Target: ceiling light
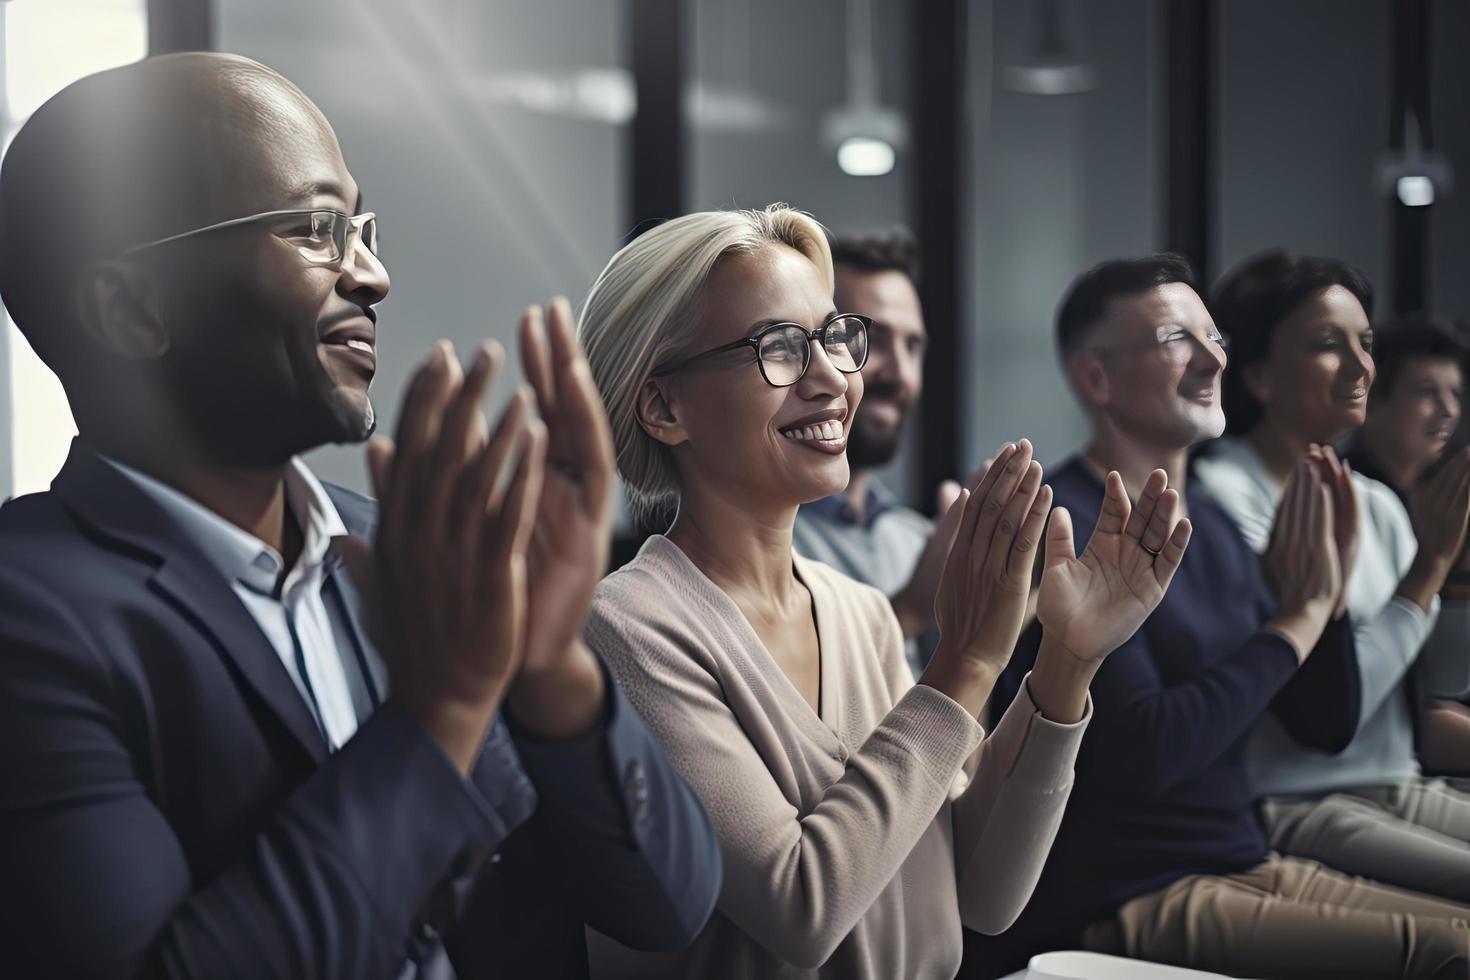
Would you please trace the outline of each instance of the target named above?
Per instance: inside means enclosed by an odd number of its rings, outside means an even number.
[[[822,123],[822,138],[824,143],[835,150],[838,167],[845,175],[862,177],[883,176],[894,170],[898,152],[907,145],[908,129],[905,117],[894,109],[879,105],[877,99],[878,84],[872,20],[873,14],[870,0],[848,0],[847,23],[847,100],[844,105],[825,114]]]
[[[1407,207],[1426,207],[1434,204],[1437,198],[1449,192],[1453,183],[1450,165],[1443,155],[1425,148],[1417,119],[1412,110],[1407,110],[1404,122],[1404,147],[1379,154],[1377,166],[1379,185],[1385,193],[1392,192],[1400,203]]]
[[[1082,93],[1097,86],[1096,72],[1080,55],[1070,40],[1060,0],[1034,0],[1033,9],[1035,13],[1030,33],[1028,53],[1021,61],[1004,66],[1001,71],[1001,81],[1004,88],[1018,93],[1052,96]]]
[[[849,176],[881,176],[893,171],[897,153],[891,144],[881,139],[861,136],[843,140],[837,150],[837,161],[840,169]]]
[[[1426,175],[1406,175],[1398,178],[1396,182],[1396,194],[1401,203],[1409,207],[1422,207],[1432,205],[1435,199],[1434,182]]]

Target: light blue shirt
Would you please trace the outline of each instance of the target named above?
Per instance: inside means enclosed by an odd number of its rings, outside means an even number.
[[[360,661],[352,628],[337,604],[324,602],[323,593],[334,540],[349,533],[320,482],[299,459],[293,459],[286,470],[285,487],[288,509],[303,533],[303,547],[295,565],[282,577],[285,562],[275,549],[179,491],[135,469],[107,459],[177,523],[227,581],[261,629],[316,720],[329,748],[334,751],[351,739],[360,721],[370,714],[384,685],[385,671],[374,650],[362,650],[367,662]]]
[[[1425,694],[1460,694],[1470,682],[1470,619],[1463,604],[1446,604],[1443,616],[1438,595],[1427,613],[1395,592],[1415,557],[1418,547],[1407,510],[1389,487],[1355,472],[1353,477],[1360,517],[1356,561],[1348,572],[1347,607],[1352,620],[1363,697],[1358,731],[1347,749],[1335,755],[1299,746],[1272,715],[1264,715],[1247,745],[1247,765],[1254,786],[1259,794],[1278,796],[1321,795],[1342,789],[1400,784],[1419,775],[1413,740],[1415,705],[1411,703],[1408,673],[1417,669],[1419,686]],[[1247,441],[1226,437],[1195,465],[1198,480],[1234,519],[1248,543],[1259,554],[1266,550],[1283,490]]]

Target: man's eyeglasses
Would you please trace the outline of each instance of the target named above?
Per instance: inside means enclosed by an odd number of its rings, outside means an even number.
[[[1223,334],[1216,328],[1212,328],[1203,339],[1190,331],[1176,330],[1162,337],[1156,337],[1131,343],[1098,346],[1091,348],[1094,353],[1107,354],[1157,351],[1174,364],[1187,365],[1193,357],[1195,346],[1200,345],[1209,350],[1211,344],[1223,354],[1228,354],[1230,346],[1229,337]]]
[[[818,341],[836,369],[847,375],[862,370],[868,355],[868,331],[872,321],[866,315],[846,314],[832,317],[816,330],[808,331],[800,324],[784,322],[767,326],[754,335],[696,354],[653,372],[654,377],[670,374],[695,361],[745,347],[753,348],[763,379],[772,387],[786,387],[795,384],[804,376],[812,360],[811,341]]]
[[[373,255],[378,254],[378,229],[376,213],[368,212],[353,216],[329,209],[272,211],[224,221],[129,247],[120,254],[125,256],[198,235],[228,228],[252,224],[270,224],[272,233],[291,244],[310,264],[340,268],[350,261],[359,242]]]

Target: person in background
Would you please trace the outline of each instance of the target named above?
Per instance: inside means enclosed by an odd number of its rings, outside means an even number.
[[[1431,315],[1417,313],[1377,326],[1373,354],[1378,375],[1370,392],[1366,421],[1353,438],[1344,458],[1360,473],[1391,488],[1407,506],[1409,491],[1446,450],[1461,421],[1466,348],[1452,323]],[[1461,700],[1441,699],[1430,701],[1419,718],[1419,759],[1426,773],[1470,777],[1470,711]],[[1444,604],[1470,601],[1470,558],[1464,550],[1440,593]]]
[[[970,936],[968,953],[1013,969],[1040,949],[1071,946],[1244,976],[1432,977],[1465,974],[1470,933],[1450,920],[1468,911],[1451,903],[1350,878],[1312,862],[1271,854],[1257,815],[1242,757],[1251,730],[1272,725],[1328,754],[1346,745],[1356,728],[1360,697],[1350,623],[1334,616],[1343,588],[1333,510],[1345,489],[1346,473],[1324,452],[1302,460],[1292,472],[1276,541],[1261,564],[1225,512],[1188,474],[1189,451],[1224,430],[1220,391],[1227,346],[1197,293],[1189,264],[1174,254],[1105,262],[1077,277],[1058,308],[1057,339],[1065,376],[1091,421],[1088,445],[1050,477],[1056,501],[1086,528],[1105,506],[1103,473],[1116,469],[1140,506],[1158,490],[1148,474],[1162,467],[1196,530],[1170,591],[1137,632],[1104,662],[1092,686],[1097,716],[1079,758],[1073,799],[1034,899],[1012,931],[992,941]],[[1025,635],[997,690],[1002,706],[1037,653],[1039,632]]]
[[[1391,488],[1357,473],[1352,477],[1358,538],[1342,562],[1347,575],[1346,608],[1353,621],[1363,699],[1357,731],[1345,751],[1330,754],[1275,732],[1260,730],[1248,749],[1248,766],[1273,849],[1318,861],[1338,870],[1470,904],[1470,797],[1420,773],[1413,740],[1419,696],[1458,696],[1470,687],[1470,605],[1439,596],[1463,549],[1470,510],[1470,452],[1459,450],[1410,490],[1408,511]],[[1274,250],[1248,259],[1217,282],[1211,298],[1212,315],[1233,346],[1223,388],[1230,434],[1196,462],[1198,477],[1230,515],[1254,550],[1267,551],[1287,480],[1313,445],[1337,442],[1364,424],[1374,372],[1371,286],[1358,270],[1337,260]]]
[[[1065,511],[1053,514],[1037,612],[1045,631],[1035,668],[989,737],[976,719],[1021,630],[1050,497],[1026,440],[1005,447],[985,476],[960,494],[935,531],[951,544],[937,591],[938,647],[916,685],[904,659],[902,633],[887,596],[791,549],[798,506],[843,490],[851,476],[845,450],[863,393],[869,322],[834,306],[832,265],[825,232],[810,216],[775,205],[765,210],[691,214],[655,227],[614,255],[595,283],[581,317],[580,332],[612,425],[619,467],[640,507],[678,505],[670,531],[648,538],[637,558],[599,584],[585,633],[710,809],[721,843],[726,880],[716,915],[686,955],[663,963],[606,944],[593,949],[597,975],[770,978],[952,978],[960,965],[962,923],[989,933],[1007,929],[1028,899],[1067,799],[1075,754],[1089,715],[1087,688],[1099,661],[1157,605],[1188,542],[1189,522],[1173,520],[1177,499],[1156,473],[1154,496],[1132,509],[1116,476],[1110,477],[1107,514],[1078,560]]]
[[[944,542],[935,536],[933,522],[900,502],[879,480],[876,472],[891,463],[899,451],[909,413],[922,393],[927,334],[917,288],[920,273],[917,242],[905,228],[878,233],[836,235],[831,242],[837,307],[870,317],[868,361],[863,369],[865,396],[852,421],[847,453],[852,476],[845,490],[800,507],[792,537],[798,554],[823,562],[889,596],[906,641],[906,653],[915,676],[919,676],[934,646],[934,594],[945,557]],[[939,487],[936,513],[943,514],[961,490],[958,483],[947,480]]]
[[[708,816],[578,634],[608,545],[611,442],[563,301],[522,321],[521,354],[535,398],[515,397],[492,433],[478,407],[504,356],[487,345],[465,370],[441,343],[408,386],[395,441],[375,440],[368,455],[380,503],[318,481],[298,455],[323,444],[366,440],[377,423],[368,390],[377,368],[377,306],[390,291],[375,226],[323,113],[285,77],[244,57],[196,53],[155,58],[79,80],[36,111],[15,137],[0,172],[0,292],[13,320],[64,386],[80,433],[51,489],[0,507],[0,975],[11,977],[443,978],[453,976],[585,976],[584,922],[640,947],[678,948],[699,933],[719,891],[719,859]]]

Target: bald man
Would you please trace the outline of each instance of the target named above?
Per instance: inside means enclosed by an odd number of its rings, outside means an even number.
[[[327,120],[296,87],[263,65],[233,56],[194,54],[154,59],[80,80],[37,111],[17,135],[0,171],[0,294],[27,339],[64,384],[80,433],[52,489],[0,507],[0,976],[351,977],[585,976],[585,926],[639,948],[678,948],[698,933],[719,892],[718,852],[707,816],[577,634],[607,549],[611,443],[563,301],[524,319],[520,349],[544,423],[516,398],[491,433],[478,409],[500,357],[486,347],[466,371],[442,344],[409,385],[395,444],[376,439],[368,454],[381,505],[318,481],[297,455],[324,443],[362,441],[375,430],[376,306],[390,289],[375,230]]]

